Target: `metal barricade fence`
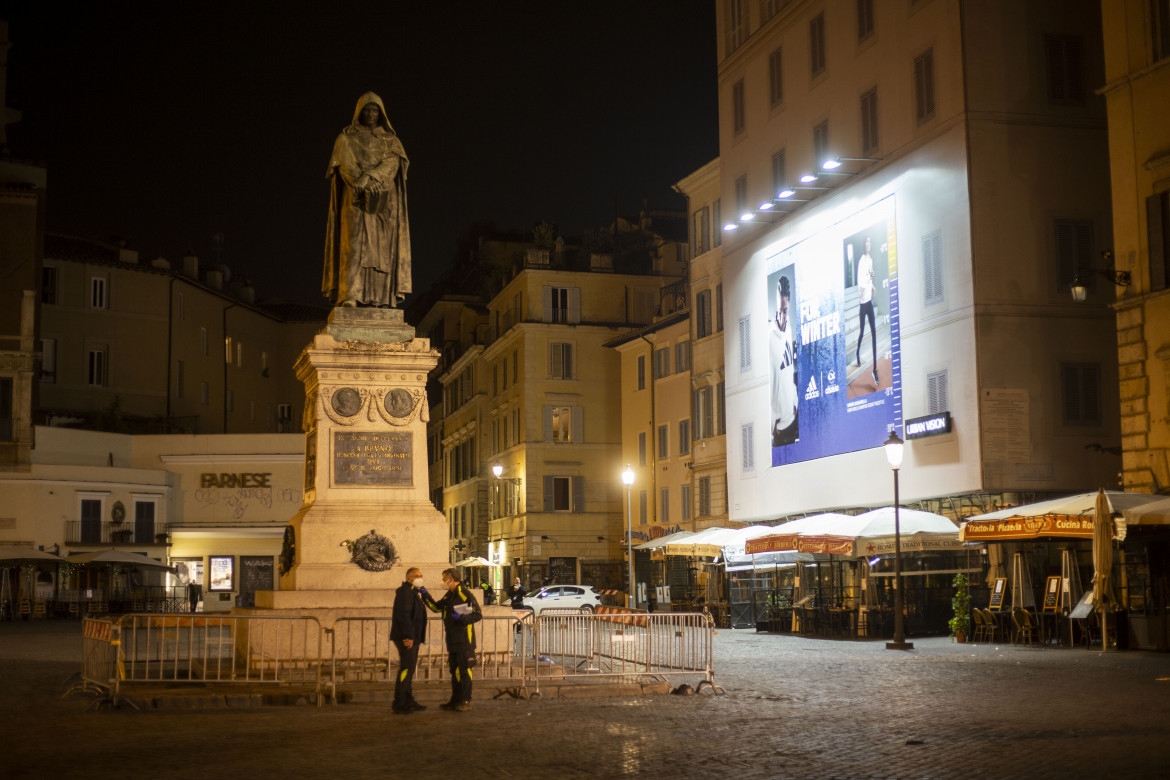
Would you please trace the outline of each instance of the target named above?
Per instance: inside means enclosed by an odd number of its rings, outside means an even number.
[[[197,616],[180,614],[127,614],[118,619],[115,629],[121,637],[117,655],[119,667],[113,693],[116,701],[123,684],[156,682],[170,684],[215,682],[220,683],[273,684],[306,683],[313,685],[319,707],[322,702],[322,669],[330,660],[323,652],[323,629],[316,618],[305,616]]]
[[[83,618],[81,685],[72,687],[65,695],[76,690],[89,691],[96,689],[100,691],[111,692],[116,685],[118,676],[117,655],[118,640],[117,628],[112,620],[87,618]]]
[[[567,678],[586,675],[625,678],[644,676],[703,676],[696,688],[709,684],[715,689],[712,657],[714,622],[709,615],[702,613],[663,613],[653,614],[607,611],[599,614],[572,614],[550,610],[543,611],[535,621],[535,644],[539,662],[535,667],[535,688],[539,692],[540,679]]]
[[[397,651],[389,637],[390,621],[386,618],[362,617],[358,618],[339,618],[326,633],[330,638],[330,696],[336,704],[338,684],[393,682],[399,669]],[[519,696],[524,694],[526,674],[534,671],[533,635],[530,620],[527,629],[516,616],[484,616],[475,626],[477,663],[472,673],[475,680],[488,683]],[[440,617],[429,617],[426,642],[420,646],[415,681],[449,679],[443,622]]]

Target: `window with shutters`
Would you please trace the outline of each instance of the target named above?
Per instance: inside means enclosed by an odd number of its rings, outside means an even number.
[[[544,492],[544,512],[570,512],[577,513],[584,512],[584,478],[579,476],[568,477],[564,476],[547,475],[543,478]]]
[[[665,347],[654,351],[654,379],[660,379],[670,375],[670,347]]]
[[[754,471],[754,428],[752,423],[741,424],[741,455],[742,469],[745,473]]]
[[[91,308],[100,309],[104,309],[108,307],[107,294],[107,279],[94,276],[91,280],[90,303]]]
[[[684,456],[689,455],[691,451],[691,437],[690,420],[686,419],[679,421],[679,455]]]
[[[638,435],[638,461],[640,466],[647,466],[647,437],[645,432],[640,432]]]
[[[642,390],[646,389],[646,361],[644,355],[639,355],[636,360],[637,372],[637,389]]]
[[[725,56],[729,55],[748,39],[748,17],[747,0],[726,0],[724,8],[724,34]]]
[[[775,197],[779,193],[787,186],[786,163],[786,153],[783,149],[773,153],[771,166],[772,170],[772,190],[771,197]]]
[[[768,62],[770,106],[774,108],[782,104],[783,100],[782,59],[782,49],[778,48],[769,54]]]
[[[868,154],[873,154],[877,152],[879,144],[878,124],[877,91],[876,86],[862,95],[860,101],[862,152]]]
[[[554,406],[550,405],[544,407],[544,417],[545,441],[561,443],[567,443],[583,441],[583,418],[584,408],[576,406]]]
[[[935,101],[933,59],[933,48],[915,58],[914,62],[915,100],[916,118],[919,125],[933,118],[935,113]]]
[[[206,356],[208,355],[208,340],[207,329],[204,327],[200,327],[200,351],[201,355]]]
[[[1093,243],[1092,222],[1085,220],[1058,219],[1054,221],[1057,268],[1057,287],[1064,292],[1076,279],[1092,289],[1092,247]]]
[[[693,403],[694,407],[692,417],[695,421],[695,439],[704,439],[714,436],[714,420],[713,387],[705,386],[693,390]]]
[[[928,373],[926,378],[927,394],[927,414],[937,414],[948,410],[947,383],[947,370]]]
[[[658,458],[663,459],[669,458],[669,448],[668,425],[660,425],[657,430]]]
[[[752,367],[751,355],[750,326],[750,315],[745,315],[739,319],[738,325],[739,369],[741,373],[751,372]]]
[[[748,203],[746,174],[737,178],[734,183],[736,211],[737,218],[742,218],[752,210]]]
[[[716,387],[717,426],[717,435],[726,435],[726,415],[725,392],[725,383],[721,380]]]
[[[680,521],[685,522],[692,519],[692,513],[691,486],[688,484],[682,484],[680,487]]]
[[[721,283],[716,286],[715,299],[715,310],[716,314],[715,321],[715,332],[723,332],[723,309],[722,286]]]
[[[669,500],[669,488],[663,487],[660,491],[660,514],[657,522],[667,525],[670,521]]]
[[[712,245],[716,247],[721,246],[722,232],[721,199],[716,199],[712,204]]]
[[[108,346],[102,345],[88,348],[87,361],[87,384],[96,387],[106,387],[108,380],[107,368],[108,358]]]
[[[689,341],[684,341],[675,345],[675,373],[682,373],[690,370],[691,366],[691,350]]]
[[[825,71],[826,65],[825,20],[823,11],[811,20],[809,29],[810,39],[810,71],[813,79]]]
[[[733,84],[732,89],[732,110],[733,132],[736,136],[740,134],[746,129],[746,110],[745,105],[744,82],[742,78]]]
[[[703,338],[711,335],[711,291],[708,289],[700,291],[696,295],[695,316],[696,338]]]
[[[56,353],[57,339],[41,339],[41,350],[42,354],[40,374],[40,381],[46,383],[56,383],[56,378],[57,368]]]
[[[828,121],[826,120],[816,125],[813,130],[813,151],[815,164],[818,169],[828,157],[829,149],[829,134]]]
[[[1051,36],[1046,36],[1045,45],[1047,64],[1048,99],[1051,104],[1081,104],[1084,99],[1084,79],[1082,59],[1082,38],[1074,36]]]
[[[549,344],[549,377],[555,379],[572,379],[574,375],[573,344],[564,342],[554,342]]]
[[[935,231],[922,237],[922,254],[924,305],[929,306],[944,302],[943,280],[941,254],[941,231]]]
[[[1146,201],[1147,219],[1147,232],[1151,291],[1166,289],[1170,284],[1170,192],[1161,192],[1148,197]]]
[[[693,213],[692,220],[692,253],[695,258],[711,249],[711,235],[710,210],[707,205]]]
[[[548,323],[575,324],[580,321],[580,288],[570,288],[546,286],[542,288],[542,321]]]
[[[0,441],[7,442],[14,441],[15,432],[14,407],[14,377],[0,377]]]
[[[698,479],[698,513],[700,517],[711,516],[711,500],[710,477],[703,476]]]
[[[42,269],[42,279],[41,302],[44,304],[56,304],[58,297],[58,270],[55,266],[44,265]]]
[[[786,5],[792,0],[759,0],[759,25],[762,26],[783,8]]]
[[[861,42],[873,35],[875,27],[874,8],[874,0],[857,0],[858,41]]]
[[[1152,61],[1156,62],[1163,59],[1170,58],[1170,0],[1150,0],[1149,6],[1150,10],[1151,49]]]
[[[1074,426],[1093,426],[1101,424],[1100,385],[1100,365],[1093,363],[1060,363],[1060,381],[1062,400],[1062,420],[1065,425]]]
[[[639,514],[640,524],[646,525],[648,521],[647,491],[642,489],[639,493]]]

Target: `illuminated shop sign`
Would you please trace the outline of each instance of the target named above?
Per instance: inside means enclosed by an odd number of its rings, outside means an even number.
[[[952,430],[952,421],[949,411],[907,420],[904,427],[904,439],[910,439],[920,438],[950,433]]]
[[[771,374],[769,419],[773,467],[877,447],[901,422],[901,374],[896,231],[893,195],[772,256],[767,260],[767,339]]]

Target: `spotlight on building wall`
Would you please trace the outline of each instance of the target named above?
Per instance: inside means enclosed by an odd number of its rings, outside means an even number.
[[[814,174],[806,174],[800,177],[799,181],[804,184],[809,184],[813,183],[817,181],[817,176]]]
[[[765,201],[759,205],[758,210],[763,211],[771,210],[775,204],[771,201]]]
[[[777,198],[784,199],[789,199],[795,194],[795,190],[786,187],[777,192]]]
[[[753,220],[755,216],[753,212],[744,212],[739,218],[741,222],[747,222]]]
[[[729,222],[723,225],[723,229],[725,232],[729,232],[737,230],[738,224],[734,222]]]

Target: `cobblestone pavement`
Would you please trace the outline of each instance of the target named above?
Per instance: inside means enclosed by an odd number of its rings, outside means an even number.
[[[476,699],[469,714],[428,711],[407,717],[393,717],[387,704],[229,709],[88,712],[86,698],[59,699],[68,678],[80,668],[80,624],[72,621],[0,625],[0,777],[301,777],[518,778],[546,780],[629,776],[675,778],[880,777],[1121,778],[1170,776],[1170,655],[954,644],[943,638],[915,639],[915,651],[887,651],[881,642],[840,642],[722,630],[716,638],[716,672],[727,695],[529,701]]]

